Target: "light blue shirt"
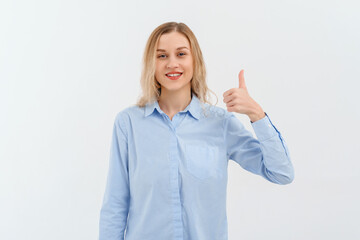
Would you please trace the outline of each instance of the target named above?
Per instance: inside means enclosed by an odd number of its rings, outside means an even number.
[[[287,146],[280,133],[271,122],[268,115],[261,119],[251,123],[257,139],[248,131],[234,114],[222,108],[201,102],[193,93],[191,102],[184,110],[175,114],[172,120],[160,109],[157,101],[148,104],[143,108],[132,106],[126,108],[117,114],[114,124],[107,182],[100,215],[99,228],[99,240],[123,240],[125,234],[125,240],[228,240],[226,205],[227,173],[228,159],[233,160],[246,170],[263,177],[269,181],[278,184],[288,184],[293,181],[294,173]]]

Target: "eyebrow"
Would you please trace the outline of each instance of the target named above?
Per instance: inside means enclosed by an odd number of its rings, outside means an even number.
[[[157,51],[166,52],[166,50],[162,49],[157,49]],[[184,48],[189,49],[186,47],[180,47],[175,50],[178,50],[183,49]]]

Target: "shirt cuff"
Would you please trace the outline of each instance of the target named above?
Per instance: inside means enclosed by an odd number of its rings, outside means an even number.
[[[273,137],[277,135],[277,131],[275,127],[270,120],[270,119],[266,112],[265,113],[266,116],[261,119],[254,122],[251,122],[251,124],[259,141],[263,141]]]

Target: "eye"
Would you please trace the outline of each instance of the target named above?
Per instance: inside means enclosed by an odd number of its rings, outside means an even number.
[[[183,52],[182,52],[179,53],[180,57],[181,56],[183,56],[187,54]],[[158,58],[164,58],[161,56],[167,56],[164,54],[160,54],[162,55],[158,55]],[[182,55],[180,55],[180,54],[184,54]]]

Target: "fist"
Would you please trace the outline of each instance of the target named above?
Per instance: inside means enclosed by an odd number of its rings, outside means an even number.
[[[239,78],[238,87],[230,89],[223,93],[223,102],[226,103],[227,111],[231,112],[235,112],[248,115],[251,121],[254,122],[264,117],[265,114],[261,107],[255,100],[251,98],[248,92],[247,88],[245,84],[244,74],[244,70],[242,69],[237,77]]]

